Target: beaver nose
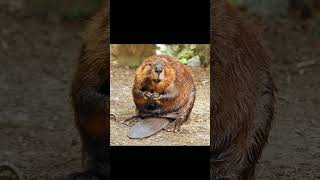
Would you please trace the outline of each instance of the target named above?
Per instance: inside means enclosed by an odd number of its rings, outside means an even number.
[[[159,74],[163,71],[163,67],[161,65],[157,65],[155,68],[155,72],[158,74]]]

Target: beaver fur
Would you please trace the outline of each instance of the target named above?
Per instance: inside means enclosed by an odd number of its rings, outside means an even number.
[[[194,104],[196,92],[191,71],[188,67],[173,57],[161,55],[162,56],[152,56],[144,60],[142,64],[137,68],[133,87],[132,91],[137,113],[135,117],[161,117],[173,120],[165,129],[169,131],[179,131],[182,124],[188,119]],[[136,120],[134,117],[128,120]]]
[[[254,179],[255,166],[268,139],[269,132],[271,128],[271,122],[273,118],[275,101],[274,96],[275,86],[272,79],[269,66],[270,59],[265,49],[261,44],[258,35],[258,28],[254,25],[246,21],[244,17],[233,7],[224,0],[211,0],[210,18],[211,60],[211,96],[210,100],[211,106],[211,136],[210,140],[211,164],[211,180],[222,179],[237,179],[241,180]]]
[[[76,175],[72,175],[76,178],[84,176],[89,179],[99,178],[102,179],[109,179],[109,123],[107,120],[109,116],[109,62],[109,46],[110,42],[109,37],[109,0],[107,2],[102,10],[96,14],[88,24],[87,28],[83,36],[83,43],[72,85],[71,96],[75,119],[76,126],[80,133],[82,143],[83,161],[86,163],[88,171]]]

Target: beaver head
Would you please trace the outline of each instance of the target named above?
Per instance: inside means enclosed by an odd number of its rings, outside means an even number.
[[[171,72],[169,72],[172,68],[170,64],[168,63],[166,59],[162,58],[155,58],[157,59],[152,59],[145,61],[143,66],[144,66],[142,71],[144,72],[142,73],[144,77],[152,82],[157,84],[162,82]]]
[[[150,64],[151,69],[150,72],[150,77],[153,82],[158,83],[162,81],[163,79],[164,81],[165,75],[165,70],[166,66],[164,62],[160,61],[156,61]]]
[[[176,75],[175,74],[175,70],[171,63],[167,60],[167,57],[161,56],[153,56],[144,60],[144,61],[141,66],[137,69],[136,74],[136,80],[135,78],[136,83],[141,84],[147,83],[148,85],[152,86],[152,89],[162,90],[169,86],[174,80]]]

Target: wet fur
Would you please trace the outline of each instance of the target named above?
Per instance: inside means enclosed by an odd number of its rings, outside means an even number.
[[[210,100],[211,106],[211,144],[210,148],[211,154],[211,180],[220,179],[254,179],[255,166],[268,139],[274,112],[274,95],[275,87],[271,77],[270,69],[268,64],[270,60],[257,35],[258,28],[245,20],[237,10],[232,7],[223,0],[211,0],[210,30],[211,36],[211,96]]]
[[[76,126],[80,133],[82,143],[83,161],[86,162],[88,172],[97,176],[103,179],[108,179],[109,175],[109,124],[107,120],[109,112],[109,46],[109,2],[107,2],[103,9],[95,16],[90,21],[84,34],[83,35],[83,43],[72,85],[71,97],[72,101],[72,105],[74,112]]]

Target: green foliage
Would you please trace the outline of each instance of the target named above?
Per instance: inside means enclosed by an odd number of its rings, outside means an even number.
[[[173,44],[169,45],[161,44],[157,44],[157,49],[156,53],[159,55],[169,55],[175,57],[181,61],[182,63],[187,64],[191,61],[188,60],[194,59],[196,57],[200,58],[200,63],[204,65],[208,65],[209,63],[209,45],[197,44]]]

